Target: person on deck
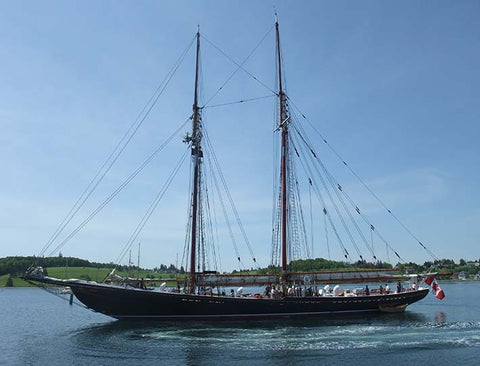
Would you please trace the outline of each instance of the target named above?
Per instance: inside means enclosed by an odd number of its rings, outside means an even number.
[[[267,285],[265,289],[264,295],[265,295],[269,296],[271,291],[271,289],[270,285]]]
[[[370,291],[368,285],[366,285],[365,288],[365,293],[367,296],[370,295]]]
[[[399,280],[397,283],[397,293],[400,293],[402,290],[401,282]]]

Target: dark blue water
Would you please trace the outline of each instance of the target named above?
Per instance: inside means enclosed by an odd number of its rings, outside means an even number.
[[[441,283],[447,297],[441,302],[431,295],[419,303],[408,306],[406,313],[336,317],[302,320],[248,321],[211,323],[205,322],[175,323],[126,323],[117,321],[77,306],[69,306],[67,302],[38,289],[0,289],[0,364],[11,365],[222,365],[274,365],[382,365],[386,364],[397,365],[480,365],[480,282]]]

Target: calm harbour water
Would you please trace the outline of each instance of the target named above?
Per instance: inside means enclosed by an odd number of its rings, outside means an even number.
[[[376,364],[445,365],[480,365],[480,282],[464,282],[441,283],[447,297],[441,302],[431,294],[421,302],[408,306],[406,313],[333,317],[319,319],[223,322],[139,323],[120,322],[77,306],[69,306],[67,302],[38,289],[0,289],[0,365],[225,365],[264,365],[341,365],[345,364],[364,365]]]

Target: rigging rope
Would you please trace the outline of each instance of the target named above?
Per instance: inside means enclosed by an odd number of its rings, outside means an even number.
[[[406,261],[398,254],[396,250],[392,248],[385,238],[384,238],[373,224],[363,212],[354,202],[348,194],[345,189],[341,189],[342,193],[346,197],[350,204],[360,216],[367,225],[369,225],[371,232],[375,232],[376,234],[386,245],[388,247],[392,250],[402,263]],[[372,252],[373,250],[373,245],[372,247]]]
[[[333,206],[336,212],[338,217],[342,224],[343,228],[350,240],[359,257],[363,262],[363,257],[353,236],[338,206],[333,198],[329,189],[327,183],[321,174],[316,165],[313,165],[314,170],[316,171],[319,178],[330,200],[330,202]],[[299,150],[305,155],[304,149]],[[312,159],[311,154],[306,154]],[[311,173],[310,176],[314,176]],[[312,151],[309,152],[312,153]]]
[[[324,216],[324,223],[325,231],[326,241],[328,256],[329,260],[331,260],[330,249],[329,242],[328,229],[326,219],[326,215],[327,217],[326,210],[323,216]]]
[[[326,208],[327,206],[322,194],[315,181],[312,181],[314,190],[323,207],[324,218],[327,218],[329,223],[332,228],[337,239],[339,244],[343,250],[344,256],[347,260],[350,256],[344,244],[330,215]],[[312,171],[308,162],[301,159],[299,159],[301,165],[305,172],[308,177],[313,177]]]
[[[190,194],[187,201],[187,210],[186,214],[187,220],[186,231],[187,235],[185,237],[184,248],[182,256],[182,262],[180,263],[185,264],[184,270],[188,268],[188,259],[190,256],[190,247],[189,243],[191,242],[191,230],[190,230],[192,222],[191,208],[192,204],[193,196]],[[189,188],[188,192],[192,192],[192,180],[188,180],[189,182]],[[192,176],[192,164],[190,164],[190,170],[188,176]]]
[[[193,38],[189,45],[186,47],[171,69],[156,89],[134,121],[117,144],[112,152],[104,162],[93,178],[85,189],[81,194],[65,217],[44,246],[40,252],[40,257],[44,254],[75,216],[87,200],[95,190],[112,167],[133,138],[153,108],[175,74],[193,44],[195,38]]]
[[[70,300],[61,295],[47,287],[46,287],[44,283],[39,283],[31,281],[27,279],[23,280],[33,286],[37,287],[65,301],[69,302],[69,304],[78,306],[85,309],[89,309],[87,306],[81,303],[72,300],[70,303]]]
[[[324,165],[314,152],[312,146],[311,148],[310,142],[306,141],[306,137],[300,136],[308,148],[319,162],[322,166],[325,173],[331,179],[332,183],[332,189],[337,193],[337,189],[334,188],[336,184],[338,191],[342,192],[349,202],[352,207],[361,217],[364,221],[371,229],[371,231],[375,231],[377,235],[395,254],[401,262],[405,262],[403,258],[392,248],[386,240],[375,228],[375,227],[362,212],[347,193],[342,187],[334,178],[332,174],[328,172],[328,171]],[[364,242],[369,250],[372,254],[375,261],[377,259],[374,253],[373,247],[370,249],[366,241],[366,239],[364,236]],[[357,227],[357,230],[359,230],[358,226],[355,221],[354,223]],[[363,236],[363,233],[360,234]]]
[[[49,255],[52,255],[59,250],[72,238],[92,219],[111,201],[150,163],[158,153],[162,151],[185,126],[189,122],[190,116],[180,127],[175,130],[173,134],[152,153],[125,181],[109,196],[93,211],[90,214],[86,219],[62,241],[53,249]]]
[[[306,227],[304,217],[303,211],[303,207],[300,196],[300,190],[299,185],[297,180],[295,180],[295,191],[296,195],[295,195],[297,203],[297,207],[296,211],[298,211],[299,212],[301,228],[302,229],[304,246],[306,257],[309,258],[311,257],[309,245],[308,247],[308,239]]]
[[[240,269],[245,268],[241,260],[241,258],[237,243],[231,226],[229,220],[228,213],[226,209],[225,204],[222,198],[220,188],[215,174],[212,174],[213,179],[215,187],[216,187],[217,193],[219,196],[220,202],[224,217],[226,221],[228,230],[237,258],[240,268]],[[211,165],[210,159],[209,156],[208,159]]]
[[[212,156],[215,166],[217,170],[225,192],[227,196],[230,206],[235,217],[240,230],[243,236],[245,242],[247,246],[253,261],[258,268],[258,264],[249,240],[237,210],[236,206],[228,188],[226,181],[215,153],[210,139],[207,132],[205,130],[205,139],[207,143],[208,148]]]
[[[353,169],[333,147],[326,139],[318,130],[314,125],[301,111],[297,105],[289,98],[288,98],[297,111],[301,114],[302,118],[307,121],[311,128],[315,131],[334,154],[342,163],[355,177],[364,187],[380,204],[409,235],[433,258],[436,260],[439,260],[437,256],[421,242],[419,238],[398,218],[378,196],[373,191],[365,182]],[[399,257],[396,251],[395,254]]]
[[[144,215],[140,221],[121,252],[117,258],[115,262],[116,263],[115,268],[116,269],[130,248],[133,244],[140,233],[150,218],[157,207],[159,203],[165,194],[170,185],[180,169],[188,154],[191,145],[188,145],[187,148],[179,160],[176,166],[170,175],[165,183],[161,188],[152,202]]]
[[[307,140],[307,138],[302,136],[297,129],[296,133],[297,132],[302,140],[316,160],[321,164],[323,170],[327,177],[331,180],[331,184],[332,188],[340,199],[338,191],[342,192],[349,202],[354,210],[358,213],[367,225],[371,228],[375,229],[374,225],[372,224],[360,210],[350,197],[338,182],[336,182],[332,175],[328,171],[321,160],[318,158],[310,144]],[[395,254],[401,262],[405,262],[401,256],[391,247],[383,236],[377,231],[375,231],[377,235]],[[365,244],[367,248],[372,254],[375,261],[376,257],[373,250],[369,246],[366,239],[361,231],[360,234],[363,238]],[[347,212],[357,228],[360,232],[358,225],[351,215],[349,210],[344,206],[344,208]],[[338,190],[334,187],[337,186]],[[344,204],[343,200],[340,201]]]
[[[245,72],[256,81],[264,87],[273,93],[276,94],[270,87],[261,81],[251,73],[244,68],[243,66],[246,62],[253,54],[263,42],[273,29],[273,25],[265,34],[261,40],[244,60],[240,64],[238,63],[221,49],[212,42],[202,35],[202,38],[206,40],[207,42],[224,56],[237,66],[237,67],[230,75],[217,91],[209,98],[202,108],[208,105],[216,96],[218,94],[240,69]]]
[[[337,182],[318,156],[311,147],[298,129],[296,125],[294,125],[295,131],[310,151],[314,158],[320,165],[325,175],[337,197],[339,202],[341,203],[344,210],[347,214],[349,216],[350,220],[355,227],[359,235],[363,241],[365,245],[372,255],[374,261],[376,261],[376,257],[374,253],[368,244],[368,241],[352,215],[350,211],[341,196],[339,192],[343,192],[342,186]],[[357,207],[353,204],[354,208]],[[363,260],[362,256],[359,257]]]
[[[219,267],[217,261],[216,245],[218,236],[218,232],[213,229],[218,227],[216,220],[215,209],[215,205],[210,205],[211,199],[214,200],[214,195],[212,194],[210,200],[209,188],[208,190],[208,185],[206,182],[205,187],[205,193],[204,193],[206,200],[207,225],[207,231],[210,237],[210,242],[212,243],[210,247],[211,249],[214,262],[214,268],[216,271]],[[205,174],[205,181],[207,177],[207,174]],[[213,210],[213,215],[211,214]],[[212,222],[215,221],[215,224]]]
[[[271,246],[271,265],[275,267],[279,266],[280,262],[280,244],[281,208],[280,173],[280,165],[279,167],[281,145],[279,140],[272,132],[272,164],[273,168],[272,177],[272,211],[271,225],[272,229]],[[272,119],[272,131],[276,131],[279,118],[279,111],[277,105],[277,100],[273,100],[274,105]],[[275,74],[275,85],[278,85],[278,71]],[[275,64],[277,69],[279,65]]]
[[[239,104],[249,102],[255,101],[263,99],[275,97],[277,95],[272,95],[274,94],[270,95],[269,95],[258,97],[247,99],[236,101],[219,104],[213,105],[211,105],[203,107],[204,109],[231,105],[235,104]]]
[[[312,186],[311,188],[312,182],[310,178],[309,179],[309,212],[310,216],[311,242],[311,258],[314,259],[314,239],[313,220],[313,215],[312,196]]]

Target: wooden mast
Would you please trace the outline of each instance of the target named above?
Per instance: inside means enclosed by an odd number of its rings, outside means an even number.
[[[277,20],[275,24],[276,31],[277,51],[278,73],[279,90],[278,94],[279,102],[279,126],[282,132],[281,143],[281,211],[282,215],[281,230],[281,259],[282,271],[285,275],[287,268],[287,218],[288,216],[287,211],[288,207],[287,202],[287,167],[288,149],[287,145],[288,131],[288,117],[285,108],[285,95],[283,91],[282,82],[281,55],[280,46],[279,25]]]
[[[190,250],[191,254],[190,263],[190,270],[189,293],[195,293],[196,271],[196,252],[197,222],[199,179],[199,172],[202,155],[201,146],[200,113],[198,105],[198,85],[199,63],[200,39],[200,34],[197,30],[196,39],[197,37],[196,58],[195,83],[192,122],[192,134],[191,141],[192,143],[191,152],[194,164],[193,186],[192,203],[192,207],[191,246]]]

